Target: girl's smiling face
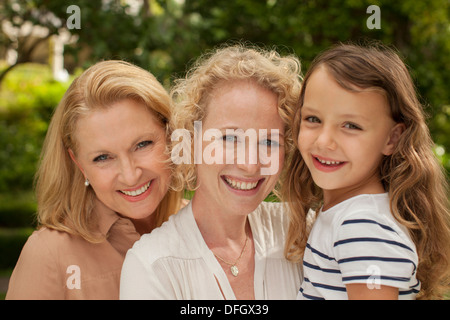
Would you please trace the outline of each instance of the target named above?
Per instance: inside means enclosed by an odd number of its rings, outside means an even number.
[[[311,173],[315,183],[324,190],[325,205],[341,201],[358,194],[369,193],[380,193],[384,191],[379,174],[379,165],[383,156],[392,154],[396,142],[402,131],[403,125],[395,123],[390,114],[390,109],[386,98],[379,92],[371,90],[359,91],[349,91],[340,87],[325,67],[319,67],[311,76],[307,82],[303,104],[301,111],[301,120],[298,141],[298,146],[302,156]]]
[[[99,200],[110,209],[122,215],[132,219],[146,219],[153,213],[168,190],[171,172],[167,163],[168,158],[165,153],[166,143],[165,131],[161,125],[145,106],[132,100],[122,100],[106,108],[94,111],[79,119],[77,123],[76,139],[78,147],[75,153],[71,151],[73,158],[85,176],[89,181]]]

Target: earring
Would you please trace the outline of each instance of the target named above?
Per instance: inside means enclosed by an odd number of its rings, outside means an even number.
[[[87,188],[90,184],[89,179],[88,181],[87,177],[84,183]]]

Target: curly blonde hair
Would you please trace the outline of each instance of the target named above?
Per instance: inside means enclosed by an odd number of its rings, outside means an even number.
[[[419,261],[417,277],[421,282],[421,290],[417,298],[424,299],[440,297],[449,287],[450,245],[450,221],[448,191],[448,184],[443,170],[432,151],[433,143],[426,122],[422,106],[417,97],[413,83],[407,68],[396,52],[380,44],[375,43],[364,47],[350,44],[340,44],[323,53],[316,58],[305,76],[300,98],[300,103],[292,120],[294,141],[297,146],[300,127],[300,115],[306,88],[311,74],[320,67],[324,66],[341,87],[348,90],[354,90],[355,86],[359,88],[381,90],[385,95],[389,103],[392,117],[397,123],[403,123],[406,127],[392,155],[383,157],[380,167],[380,176],[385,189],[389,193],[392,215],[408,229],[418,251]],[[307,241],[307,229],[306,216],[309,208],[319,208],[322,200],[322,191],[316,186],[298,149],[296,149],[288,166],[288,176],[282,192],[291,209],[291,219],[285,251],[286,255],[292,260],[298,260],[302,257]]]
[[[199,58],[188,72],[185,78],[176,80],[171,92],[175,108],[171,127],[179,129],[186,129],[189,133],[192,142],[194,138],[194,121],[200,121],[204,119],[207,113],[206,107],[213,92],[225,82],[247,79],[252,81],[276,94],[278,98],[278,112],[285,125],[285,140],[286,150],[293,148],[290,122],[289,122],[298,103],[301,85],[301,67],[299,59],[293,55],[283,57],[274,50],[267,50],[251,45],[240,43],[220,47],[205,54]],[[191,163],[184,163],[177,166],[174,175],[179,184],[175,184],[175,189],[180,190],[184,189],[195,190],[196,186],[196,172],[194,162],[193,144],[191,144]]]
[[[172,105],[168,93],[152,74],[136,66],[126,62],[113,60],[100,62],[91,67],[73,81],[56,109],[49,126],[42,150],[40,164],[36,177],[36,192],[38,207],[38,222],[40,227],[45,227],[78,235],[90,242],[95,243],[103,241],[103,237],[96,230],[96,220],[93,214],[94,201],[96,196],[92,188],[84,186],[84,176],[71,159],[69,153],[69,149],[76,153],[78,149],[75,134],[78,119],[90,112],[97,109],[107,108],[114,103],[126,99],[131,99],[143,104],[155,117],[166,131],[167,145],[170,138],[171,130],[169,124],[172,112]],[[156,226],[160,225],[172,214],[178,211],[181,198],[181,193],[169,190],[156,209],[155,215]]]

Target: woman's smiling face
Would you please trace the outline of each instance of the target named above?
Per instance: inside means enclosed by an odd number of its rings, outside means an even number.
[[[167,163],[165,130],[150,111],[143,105],[128,99],[115,103],[107,108],[94,111],[78,120],[75,137],[78,147],[73,157],[92,187],[98,199],[109,208],[123,216],[133,219],[143,219],[148,217],[153,213],[168,190],[171,172]]]
[[[228,208],[230,212],[241,214],[247,214],[253,211],[273,189],[281,171],[284,159],[284,124],[278,113],[278,99],[276,94],[250,80],[238,80],[222,84],[214,90],[209,99],[206,108],[206,115],[202,123],[202,136],[208,130],[215,130],[221,133],[219,139],[213,139],[202,142],[203,163],[196,165],[197,175],[197,184],[196,197],[204,199],[222,208]],[[206,158],[214,148],[223,150],[223,157],[221,163],[211,163]],[[253,142],[245,133],[255,132]],[[262,159],[261,154],[267,154],[270,159]],[[225,156],[231,153],[232,162]],[[273,167],[273,161],[278,163]],[[267,170],[271,165],[273,170]]]

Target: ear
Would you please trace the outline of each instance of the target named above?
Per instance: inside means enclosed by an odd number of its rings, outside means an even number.
[[[399,140],[403,132],[405,131],[406,127],[404,123],[398,123],[391,129],[387,143],[384,148],[382,152],[383,154],[387,156],[392,155]]]
[[[74,154],[72,150],[72,149],[69,148],[68,151],[69,155],[72,160],[77,166],[83,174],[85,176],[84,170],[83,169],[79,163],[78,162],[75,155]]]

